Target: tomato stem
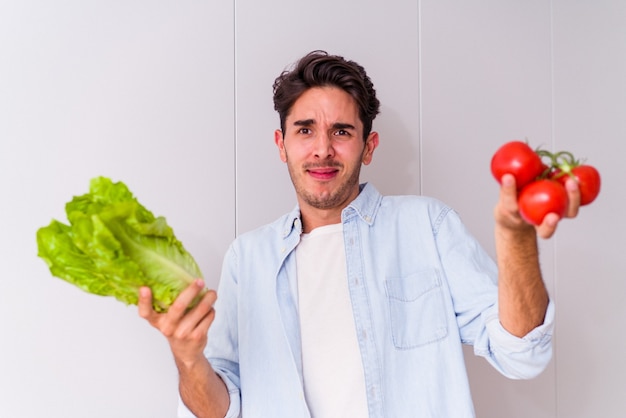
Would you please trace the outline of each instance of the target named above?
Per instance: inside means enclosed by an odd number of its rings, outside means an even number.
[[[580,165],[580,161],[576,159],[572,153],[568,151],[560,151],[555,153],[542,149],[537,149],[536,152],[546,167],[545,169],[539,177],[539,179],[552,178],[558,178],[567,175],[574,177],[572,173],[572,169]]]

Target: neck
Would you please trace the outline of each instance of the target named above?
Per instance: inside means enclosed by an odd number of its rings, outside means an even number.
[[[355,184],[341,201],[336,201],[326,207],[322,207],[298,194],[298,201],[300,209],[303,228],[303,232],[307,233],[318,227],[333,224],[341,223],[341,216],[343,209],[349,205],[353,200],[357,198],[360,192],[359,183]]]
[[[341,215],[342,209],[322,210],[308,207],[308,208],[301,207],[301,216],[303,227],[303,233],[308,233],[316,228],[332,224],[336,224],[341,222]]]

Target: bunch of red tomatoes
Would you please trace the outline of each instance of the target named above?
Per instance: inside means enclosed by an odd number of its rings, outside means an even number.
[[[555,213],[561,217],[565,216],[569,203],[569,199],[565,187],[565,183],[568,178],[573,178],[578,184],[581,196],[580,206],[587,205],[594,201],[600,192],[601,180],[598,170],[594,167],[583,163],[575,158],[570,152],[564,151],[553,153],[541,149],[533,150],[527,143],[520,141],[511,141],[501,146],[494,154],[491,161],[491,172],[499,183],[504,174],[512,174],[515,178],[518,191],[518,204],[520,214],[525,221],[534,225],[540,225],[547,213]]]

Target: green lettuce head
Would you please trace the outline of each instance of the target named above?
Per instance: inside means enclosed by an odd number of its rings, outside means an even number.
[[[104,296],[112,296],[127,304],[137,304],[140,286],[149,286],[153,294],[153,308],[159,312],[165,312],[177,296],[196,279],[202,278],[201,271],[193,258],[185,249],[163,217],[156,217],[136,200],[123,182],[114,183],[106,177],[98,177],[91,180],[89,193],[74,198],[65,205],[69,225],[53,220],[48,226],[40,228],[37,232],[38,256],[45,260],[53,275],[77,286],[87,292]]]

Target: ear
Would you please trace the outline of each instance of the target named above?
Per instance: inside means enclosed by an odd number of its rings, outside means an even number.
[[[369,165],[372,160],[374,151],[377,147],[379,143],[379,136],[377,132],[371,132],[366,140],[362,158],[362,163],[365,165]]]
[[[280,158],[283,163],[287,162],[287,157],[285,148],[284,143],[284,139],[283,135],[282,130],[278,129],[274,131],[274,137],[275,143],[279,150],[279,152]]]

